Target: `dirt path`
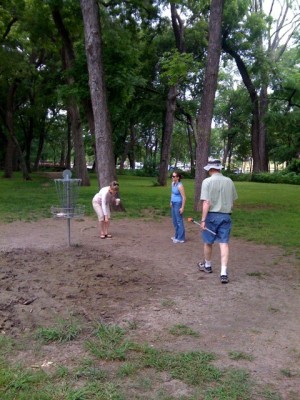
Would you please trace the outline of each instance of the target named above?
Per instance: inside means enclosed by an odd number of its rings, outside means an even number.
[[[122,325],[129,322],[137,324],[142,339],[158,347],[180,350],[205,349],[218,355],[217,366],[247,367],[255,380],[280,392],[284,399],[300,399],[300,320],[299,316],[300,288],[299,266],[293,256],[286,255],[281,248],[263,246],[232,239],[231,244],[230,283],[222,286],[219,281],[218,250],[214,253],[214,274],[206,274],[197,270],[196,265],[202,256],[202,246],[197,225],[187,225],[187,243],[174,245],[169,238],[172,234],[171,220],[167,218],[158,221],[132,220],[120,220],[112,222],[113,239],[99,240],[95,219],[86,218],[79,221],[71,221],[71,248],[67,244],[67,221],[49,219],[31,223],[17,222],[1,226],[0,245],[0,327],[2,334],[19,335],[41,326],[51,325],[57,316],[66,316],[72,313],[90,321],[101,320]],[[177,324],[185,324],[200,334],[199,338],[175,337],[170,335],[169,328]],[[242,360],[234,361],[228,356],[231,351],[243,352],[253,356],[253,361]],[[65,360],[69,355],[55,355]]]

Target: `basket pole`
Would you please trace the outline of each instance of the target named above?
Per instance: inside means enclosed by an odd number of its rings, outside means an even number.
[[[69,218],[67,218],[68,235],[68,245],[70,248],[71,244],[71,236],[70,231],[71,233],[70,227],[71,223],[70,225],[71,219]]]
[[[68,244],[69,248],[71,245],[70,222],[70,205],[71,201],[70,196],[70,178],[68,175],[65,177],[66,183],[65,181],[67,192],[66,190],[67,199],[66,197],[67,205],[67,209],[69,210],[68,215],[67,221],[68,237]]]

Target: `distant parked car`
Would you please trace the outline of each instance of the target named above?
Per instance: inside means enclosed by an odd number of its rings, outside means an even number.
[[[237,168],[233,170],[233,173],[236,174],[241,174],[242,173],[242,169],[241,168]]]
[[[143,165],[144,166],[142,162],[135,162],[135,169],[143,169]]]

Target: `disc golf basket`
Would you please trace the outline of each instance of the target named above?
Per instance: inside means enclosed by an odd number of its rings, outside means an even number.
[[[54,179],[55,184],[58,197],[60,204],[59,206],[52,206],[51,211],[53,218],[66,219],[67,223],[68,245],[70,246],[70,222],[72,218],[78,218],[84,216],[84,206],[77,206],[77,202],[79,189],[81,183],[81,179],[71,179],[72,173],[70,170],[63,170],[63,179]]]

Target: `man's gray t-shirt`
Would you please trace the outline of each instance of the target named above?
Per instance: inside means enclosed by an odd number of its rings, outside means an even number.
[[[213,175],[205,179],[202,184],[200,200],[206,200],[210,202],[209,212],[231,213],[232,208],[234,201],[238,198],[236,190],[232,180],[229,178],[224,176],[220,173],[214,173]]]

